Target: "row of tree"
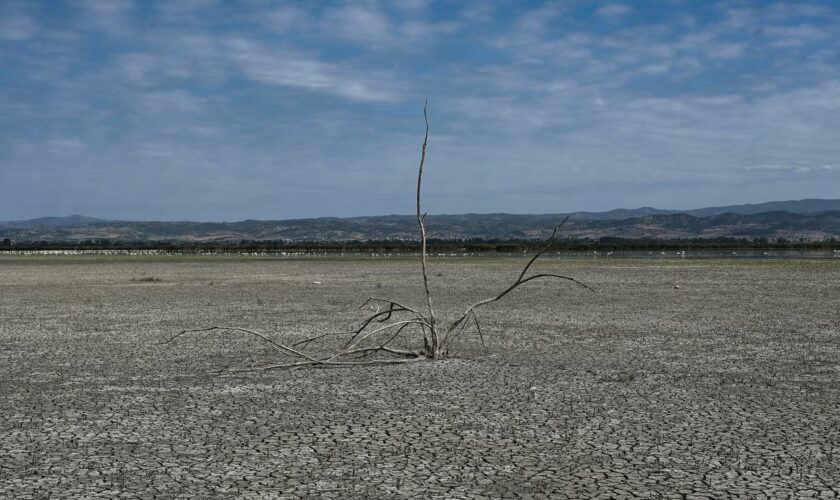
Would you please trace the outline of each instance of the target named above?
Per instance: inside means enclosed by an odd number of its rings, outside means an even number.
[[[372,252],[407,253],[420,251],[420,241],[407,240],[302,241],[274,240],[270,241],[242,240],[237,242],[223,241],[189,243],[161,241],[122,241],[102,240],[14,242],[7,238],[0,241],[0,248],[19,250],[154,250],[178,252],[279,252],[325,252],[330,253],[353,252]],[[837,249],[840,243],[836,238],[822,241],[788,240],[780,238],[774,240],[721,237],[715,238],[671,239],[627,239],[623,238],[575,239],[552,242],[549,251],[656,251],[766,249]],[[452,240],[431,238],[427,242],[428,251],[435,253],[512,253],[536,251],[543,244],[541,240],[512,240],[484,239]]]

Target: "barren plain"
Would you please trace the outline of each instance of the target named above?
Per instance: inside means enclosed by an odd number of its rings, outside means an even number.
[[[0,498],[791,498],[840,496],[840,260],[736,261],[543,260],[537,270],[572,275],[596,288],[595,294],[565,282],[532,282],[480,313],[487,347],[474,335],[462,339],[452,360],[388,366],[256,372],[228,376],[208,375],[210,369],[244,367],[276,355],[257,338],[218,332],[185,336],[164,347],[157,344],[181,329],[214,325],[247,326],[288,342],[312,332],[346,329],[364,316],[357,306],[373,294],[422,305],[417,261],[409,259],[293,259],[252,257],[0,256]],[[437,310],[451,314],[509,284],[525,261],[433,259],[430,265]]]

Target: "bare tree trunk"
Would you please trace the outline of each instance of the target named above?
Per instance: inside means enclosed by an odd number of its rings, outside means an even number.
[[[423,111],[424,115],[425,133],[421,151],[421,157],[418,172],[416,191],[416,216],[419,228],[421,244],[421,265],[424,288],[428,311],[428,317],[429,329],[428,333],[424,333],[424,342],[427,356],[434,358],[442,357],[445,353],[441,349],[442,345],[436,331],[436,318],[432,302],[432,296],[429,288],[427,266],[427,247],[426,234],[424,222],[425,214],[422,213],[421,206],[421,197],[422,179],[423,173],[429,134],[428,109],[428,100],[425,101]]]

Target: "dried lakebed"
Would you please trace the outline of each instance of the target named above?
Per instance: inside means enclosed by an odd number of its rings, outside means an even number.
[[[395,366],[262,372],[223,377],[207,375],[212,368],[243,367],[274,356],[258,339],[216,332],[186,336],[164,347],[155,344],[182,328],[220,324],[252,327],[288,342],[308,333],[346,328],[364,316],[356,307],[371,294],[422,305],[415,260],[296,260],[267,258],[130,256],[0,257],[0,498],[299,498],[548,498],[763,498],[836,497],[840,489],[840,263],[831,261],[544,261],[537,269],[573,275],[599,290],[595,295],[565,282],[533,282],[481,313],[487,348],[474,335],[464,336],[455,359]],[[490,295],[516,276],[521,260],[475,261],[433,260],[430,265],[438,310],[452,314],[471,300]]]

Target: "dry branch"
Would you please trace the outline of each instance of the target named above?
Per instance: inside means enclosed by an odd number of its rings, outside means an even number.
[[[478,308],[500,300],[515,289],[523,284],[536,279],[549,278],[555,278],[570,281],[594,292],[592,288],[576,279],[571,277],[550,273],[541,273],[525,278],[528,271],[537,259],[547,251],[554,242],[559,230],[563,227],[569,219],[568,215],[563,221],[555,226],[551,234],[546,240],[535,255],[529,260],[520,273],[517,279],[509,286],[494,296],[477,302],[467,307],[463,314],[455,321],[450,325],[447,334],[457,336],[470,317],[475,321],[476,327],[480,334],[480,328],[474,311]],[[455,330],[461,325],[461,329]]]
[[[409,362],[421,359],[437,359],[447,356],[454,341],[467,329],[471,320],[484,347],[484,336],[476,313],[477,309],[498,301],[525,283],[541,279],[559,279],[569,281],[592,291],[591,287],[572,277],[551,273],[527,274],[535,261],[551,247],[568,217],[554,227],[552,232],[535,255],[531,257],[514,281],[495,295],[469,305],[460,316],[444,330],[439,329],[439,321],[434,309],[427,266],[427,238],[424,213],[421,204],[422,182],[429,136],[428,100],[423,109],[425,131],[418,170],[416,192],[416,215],[421,246],[420,262],[426,306],[425,313],[389,298],[371,297],[361,305],[360,310],[374,305],[373,312],[367,315],[356,328],[343,332],[332,332],[317,334],[289,345],[282,344],[255,330],[239,327],[214,326],[203,328],[183,330],[160,344],[165,345],[188,333],[227,331],[242,333],[255,337],[267,343],[281,354],[290,358],[289,362],[229,370],[233,373],[319,366],[328,367],[393,364]],[[348,337],[341,347],[325,357],[303,351],[318,340],[338,336]],[[397,340],[409,341],[413,338],[423,340],[423,351],[390,347]],[[370,359],[371,354],[379,354],[389,357]],[[419,337],[410,336],[413,330]]]
[[[433,357],[437,357],[437,350],[441,343],[436,331],[436,319],[433,307],[432,296],[429,288],[427,268],[427,244],[425,227],[424,223],[425,215],[421,211],[421,194],[422,180],[429,134],[428,107],[428,100],[425,101],[423,110],[425,129],[424,139],[421,150],[421,158],[419,164],[416,191],[416,218],[418,223],[421,242],[421,266],[424,289],[428,311],[429,335],[426,337],[424,329],[424,340],[426,351],[431,353]]]

